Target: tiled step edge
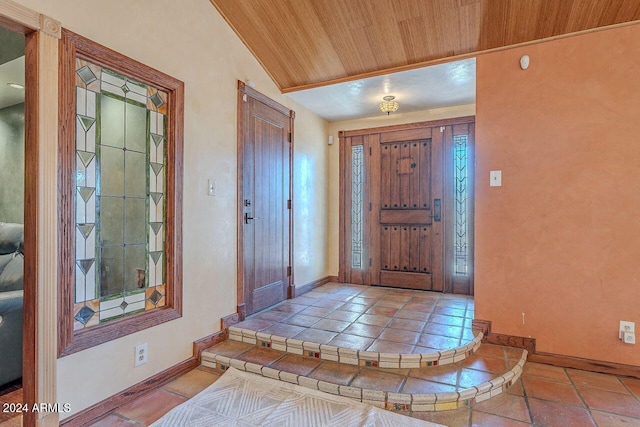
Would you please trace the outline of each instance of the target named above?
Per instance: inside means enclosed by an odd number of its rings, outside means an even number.
[[[384,353],[354,350],[328,345],[302,341],[236,327],[229,327],[229,339],[275,350],[353,365],[387,368],[416,368],[432,366],[439,366],[458,362],[475,353],[480,346],[483,336],[482,331],[471,341],[464,345],[456,348],[442,351],[435,351],[431,353],[414,354]]]
[[[523,354],[518,362],[512,369],[488,382],[456,392],[421,394],[397,393],[339,385],[267,367],[257,364],[223,356],[206,351],[202,355],[202,365],[224,372],[230,367],[298,385],[304,387],[350,398],[385,409],[396,411],[414,411],[419,412],[451,410],[466,407],[489,399],[500,394],[509,388],[520,378],[527,355],[527,351],[523,349]]]

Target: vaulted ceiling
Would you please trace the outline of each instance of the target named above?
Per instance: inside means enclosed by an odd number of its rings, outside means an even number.
[[[469,57],[479,52],[626,22],[640,20],[640,0],[345,0],[210,0],[263,66],[283,92],[288,92],[415,68],[457,58]]]

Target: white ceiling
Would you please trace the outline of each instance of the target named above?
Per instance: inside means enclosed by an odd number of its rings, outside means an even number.
[[[391,74],[288,93],[287,95],[308,109],[331,122],[369,117],[385,114],[379,111],[378,105],[386,95],[393,95],[400,106],[395,114],[407,112],[455,106],[475,103],[476,71],[475,57],[465,60],[447,63]]]
[[[10,83],[17,83],[24,86],[25,82],[25,70],[24,63],[25,57],[23,56],[0,65],[0,108],[4,108],[13,105],[24,102],[24,90],[12,88],[6,84]]]

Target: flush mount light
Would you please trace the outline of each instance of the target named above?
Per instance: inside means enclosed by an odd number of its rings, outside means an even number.
[[[384,101],[379,104],[379,109],[380,107],[381,112],[386,112],[388,116],[391,112],[393,112],[397,111],[399,107],[399,103],[395,101],[394,102],[395,96],[386,96],[382,98]]]
[[[15,89],[24,89],[24,86],[20,84],[16,83],[7,83],[7,86],[11,87]]]

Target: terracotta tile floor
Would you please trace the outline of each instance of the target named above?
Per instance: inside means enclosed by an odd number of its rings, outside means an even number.
[[[263,329],[277,324],[301,327],[305,330],[297,333],[297,339],[327,343],[343,334],[375,340],[371,345],[381,346],[402,344],[414,351],[421,345],[430,345],[436,338],[460,340],[470,335],[470,321],[473,317],[473,300],[466,298],[451,298],[441,295],[419,294],[409,291],[336,285],[326,285],[296,299],[253,316],[248,320]],[[527,362],[521,380],[503,394],[469,408],[450,411],[413,413],[414,417],[454,427],[481,426],[559,426],[640,427],[640,380],[603,374],[598,374]],[[219,377],[214,371],[204,367],[199,367],[169,383],[134,400],[98,421],[94,426],[143,426],[152,423],[178,404],[205,388]],[[293,366],[302,374],[312,374],[317,370],[318,376],[331,376],[338,380],[398,390],[420,386],[421,374],[407,375],[409,370],[373,370],[363,368],[357,373],[350,367],[334,371],[319,368],[329,362],[306,359],[290,354],[272,363]],[[510,363],[517,353],[500,347],[483,344],[476,354],[482,356],[482,362],[462,362],[455,384],[452,377],[435,370],[429,380],[438,382],[444,388],[480,379]],[[456,337],[433,335],[424,331],[428,324],[458,327],[450,318],[464,319],[462,334]],[[407,344],[381,339],[382,333],[388,328],[421,333],[417,345],[413,343],[413,335]],[[313,328],[321,319],[330,319],[351,323],[340,332]],[[246,344],[227,340],[224,344],[225,355],[232,357],[247,351]],[[394,315],[370,313],[366,311],[377,306],[397,309]],[[380,324],[377,328],[357,321],[364,315],[370,316]],[[312,323],[317,318],[317,322],[307,326],[289,322],[293,316],[302,316],[300,322]],[[401,318],[418,322],[402,322]],[[260,354],[255,352],[253,357],[260,358]]]
[[[473,340],[474,336],[470,326],[474,315],[474,303],[472,298],[465,296],[386,288],[338,284],[331,283],[314,289],[300,297],[287,301],[252,316],[234,326],[296,339],[360,350],[401,353],[424,353],[454,348]]]
[[[405,393],[431,393],[454,392],[493,379],[508,370],[509,362],[517,363],[523,351],[507,351],[504,347],[482,344],[495,349],[488,352],[492,356],[475,356],[460,362],[434,367],[410,369],[379,369],[339,363],[333,361],[309,358],[305,362],[305,368],[309,372],[304,376],[345,386],[352,386],[377,390],[381,387],[386,391]],[[262,348],[251,344],[228,340],[206,350],[209,352],[290,372],[298,371],[300,356],[293,360],[288,353]],[[244,347],[244,352],[240,352]]]
[[[640,427],[640,380],[601,374],[595,374],[527,362],[523,375],[524,386],[519,382],[505,393],[467,409],[438,412],[412,413],[413,417],[446,425],[450,427],[485,426],[559,426]],[[219,376],[211,369],[200,367],[164,386],[136,399],[92,425],[101,427],[116,426],[145,426],[155,421],[175,406],[213,383]],[[411,377],[405,381],[405,377],[389,370],[385,371],[364,369],[351,382],[358,387],[374,385],[390,390],[408,389],[418,386],[421,379]],[[317,377],[332,377],[337,380],[348,381],[356,375],[353,371],[354,367],[349,366],[339,371],[319,370]],[[307,359],[306,365],[302,367],[296,355],[286,355],[287,360],[281,362],[296,364],[300,369],[300,373],[309,373],[325,362]],[[246,344],[227,341],[226,354],[236,354]],[[535,395],[540,389],[536,387],[542,380],[549,383],[545,396]],[[443,390],[455,387],[446,385],[452,379],[440,378]],[[583,384],[580,379],[586,373],[592,380],[590,385]],[[568,390],[579,399],[567,402]],[[0,422],[2,427],[20,424],[4,424]]]

